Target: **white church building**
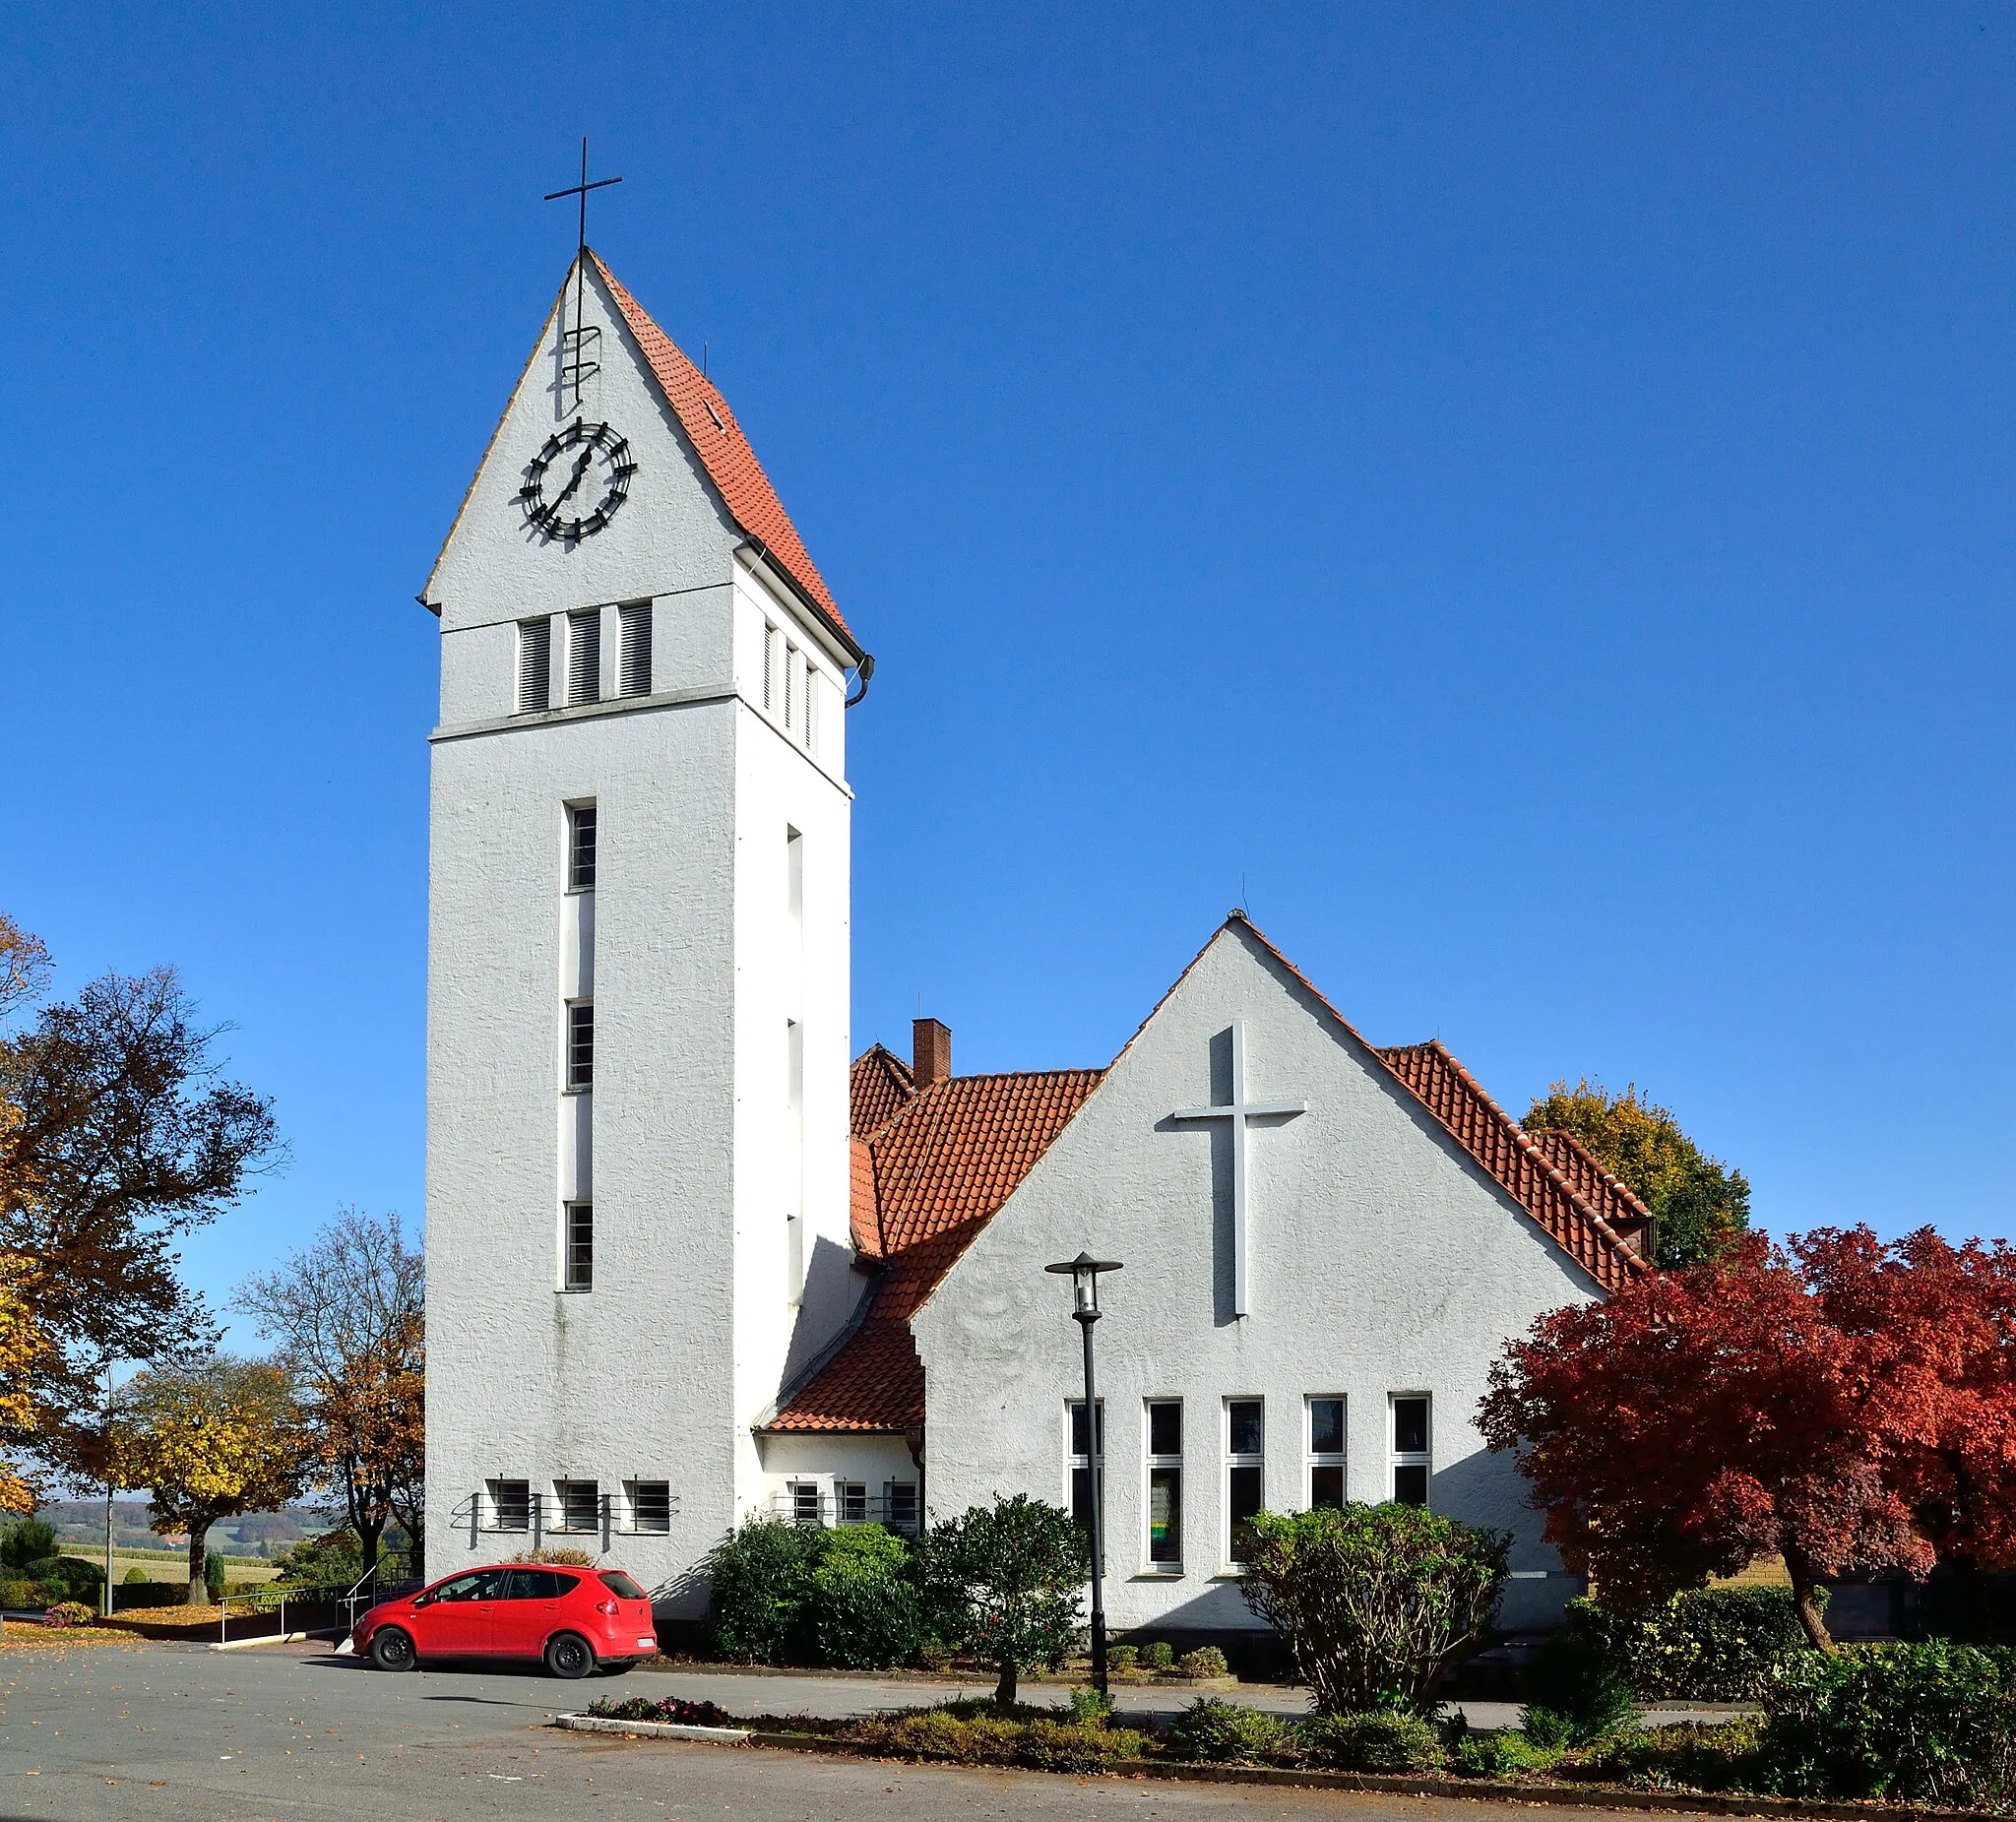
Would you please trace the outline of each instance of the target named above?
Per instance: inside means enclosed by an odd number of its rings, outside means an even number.
[[[437,1575],[542,1543],[583,1544],[657,1588],[667,1623],[705,1608],[696,1564],[750,1515],[905,1528],[1015,1491],[1084,1510],[1101,1449],[1108,1613],[1115,1630],[1191,1637],[1256,1627],[1238,1593],[1237,1524],[1254,1509],[1405,1498],[1515,1534],[1504,1624],[1544,1624],[1582,1585],[1562,1572],[1508,1458],[1485,1451],[1474,1419],[1490,1361],[1543,1311],[1599,1296],[1649,1268],[1650,1215],[1567,1134],[1526,1135],[1440,1044],[1369,1044],[1247,919],[1228,916],[1107,1067],[960,1077],[946,1026],[919,1019],[912,1058],[850,1048],[850,828],[846,718],[873,670],[722,396],[591,252],[564,283],[419,598],[440,619],[442,699],[432,746],[427,1098],[428,1568]],[[1042,1270],[1085,1249],[1125,1267],[1103,1283],[1099,1420],[1088,1423],[1068,1283]]]

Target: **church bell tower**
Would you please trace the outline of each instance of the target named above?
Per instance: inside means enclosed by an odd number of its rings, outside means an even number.
[[[584,244],[554,303],[420,597],[440,621],[440,712],[431,742],[426,1210],[428,1315],[427,1569],[434,1576],[546,1543],[603,1553],[658,1589],[675,1617],[684,1573],[764,1496],[751,1426],[845,1326],[860,1282],[849,1268],[850,814],[844,709],[872,671],[724,398]]]

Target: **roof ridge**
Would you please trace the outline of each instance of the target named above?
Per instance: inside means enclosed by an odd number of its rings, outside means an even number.
[[[855,658],[866,660],[727,401],[591,248],[577,256],[592,261],[681,429],[734,523],[789,580]],[[690,392],[698,398],[697,408],[682,395]]]

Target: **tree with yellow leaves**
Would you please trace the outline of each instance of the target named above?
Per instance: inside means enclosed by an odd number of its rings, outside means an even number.
[[[298,1496],[313,1474],[310,1442],[287,1371],[275,1363],[218,1355],[194,1364],[160,1366],[138,1375],[123,1395],[113,1441],[114,1468],[119,1484],[152,1489],[152,1529],[165,1536],[186,1530],[189,1538],[189,1602],[203,1602],[206,1536],[211,1526],[229,1516],[278,1509]]]
[[[32,1390],[47,1353],[47,1342],[36,1321],[25,1287],[33,1263],[18,1254],[0,1255],[0,1439],[16,1448],[32,1439],[39,1427],[39,1411]],[[37,1503],[33,1486],[6,1455],[0,1455],[0,1511],[31,1513]]]

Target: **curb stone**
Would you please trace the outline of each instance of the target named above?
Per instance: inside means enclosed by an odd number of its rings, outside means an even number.
[[[2010,1822],[1993,1812],[1872,1802],[1831,1801],[1603,1786],[1531,1785],[1488,1780],[1389,1776],[1331,1771],[1137,1759],[1115,1761],[1099,1775],[1176,1782],[1223,1783],[1378,1792],[1564,1807],[1782,1818],[1786,1822],[1880,1822],[1884,1818],[1910,1818],[1912,1822]],[[824,1735],[625,1722],[582,1715],[556,1716],[553,1725],[578,1730],[663,1736],[842,1756],[893,1759],[965,1766],[969,1769],[1037,1771],[1040,1768],[963,1761],[942,1754],[893,1752],[884,1745]]]
[[[580,1713],[565,1713],[554,1716],[552,1726],[570,1730],[637,1736],[674,1738],[736,1745],[748,1744],[752,1738],[750,1730],[743,1728],[727,1728],[680,1724],[628,1721]]]

